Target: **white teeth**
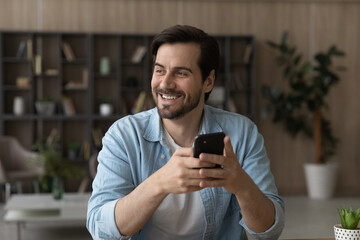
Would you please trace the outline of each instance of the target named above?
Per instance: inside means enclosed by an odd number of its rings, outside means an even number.
[[[161,97],[168,100],[172,100],[176,99],[176,96],[160,95],[163,96]]]

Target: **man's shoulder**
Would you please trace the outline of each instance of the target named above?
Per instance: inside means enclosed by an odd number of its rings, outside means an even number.
[[[119,119],[113,123],[109,130],[113,128],[119,129],[124,129],[131,130],[128,128],[133,128],[137,129],[146,128],[149,124],[149,122],[154,113],[156,113],[156,109],[154,108],[149,110],[134,114],[125,116]]]
[[[221,109],[206,105],[206,111],[208,111],[210,115],[218,121],[222,123],[229,122],[241,124],[252,125],[254,124],[252,120],[249,118],[239,113],[232,112],[225,110]]]

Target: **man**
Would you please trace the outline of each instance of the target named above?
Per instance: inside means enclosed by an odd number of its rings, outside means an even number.
[[[216,40],[197,28],[177,25],[166,29],[153,39],[152,52],[154,56],[154,66],[151,86],[156,108],[120,119],[111,126],[103,139],[103,148],[99,154],[99,163],[97,175],[93,183],[93,192],[89,201],[87,226],[94,239],[193,239],[244,239],[244,228],[257,239],[278,239],[284,224],[284,203],[278,195],[270,169],[262,138],[254,124],[248,119],[238,114],[228,112],[205,105],[205,101],[213,88],[219,61],[219,49]],[[201,154],[199,158],[193,158],[193,139],[199,134],[221,132],[225,132],[223,155]],[[222,168],[213,168],[217,163]]]

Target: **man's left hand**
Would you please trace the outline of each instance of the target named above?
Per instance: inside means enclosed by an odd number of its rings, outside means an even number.
[[[241,191],[241,182],[243,171],[233,150],[229,136],[224,137],[224,151],[223,155],[207,154],[203,153],[199,156],[199,160],[217,164],[223,167],[219,168],[203,168],[199,170],[201,176],[207,177],[207,179],[200,182],[200,187],[204,188],[209,187],[223,187],[229,192],[235,194]]]

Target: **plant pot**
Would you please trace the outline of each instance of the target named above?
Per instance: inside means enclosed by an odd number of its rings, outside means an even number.
[[[35,107],[38,114],[42,115],[46,115],[49,116],[54,114],[55,110],[55,103],[53,102],[43,102],[39,101],[35,103]]]
[[[25,102],[24,98],[20,96],[16,96],[14,99],[13,109],[13,113],[18,116],[25,114]]]
[[[338,224],[334,226],[334,230],[335,238],[337,240],[360,240],[360,230],[359,228],[355,229],[346,229],[342,228],[340,224]]]
[[[112,104],[103,103],[101,104],[100,105],[100,115],[103,116],[108,116],[112,114],[113,112],[113,108]]]
[[[338,168],[338,164],[333,162],[331,163],[318,164],[312,163],[305,163],[304,167],[306,182],[308,193],[309,198],[314,199],[327,199],[331,198],[334,194],[336,185],[336,181]]]

